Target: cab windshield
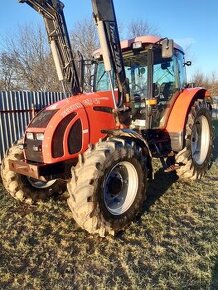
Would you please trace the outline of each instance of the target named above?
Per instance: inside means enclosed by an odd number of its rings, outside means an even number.
[[[133,56],[127,57],[127,55],[124,59],[124,64],[126,76],[128,78],[130,90],[130,94],[134,95],[135,94],[139,92],[145,94],[146,94],[147,86],[147,67],[148,69],[147,60],[147,56],[148,55],[144,54],[140,56]],[[106,91],[111,89],[110,87],[110,83],[108,74],[105,72],[104,68],[104,64],[103,62],[99,62],[97,66],[97,71],[95,85],[95,91]],[[112,73],[113,82],[115,88],[116,88],[115,79],[114,73],[113,75]]]
[[[162,59],[160,49],[154,51],[153,62],[153,77],[152,75],[153,83],[153,97],[162,95],[162,98],[169,99],[175,91],[185,86],[185,75],[183,66],[184,62],[183,55],[180,51],[176,50],[172,58],[166,59]],[[148,59],[148,54],[146,50],[141,53],[137,54],[133,54],[124,55],[124,63],[126,75],[127,79],[128,78],[130,90],[130,96],[138,95],[142,97],[146,98],[147,94],[148,84],[148,70],[149,66]],[[106,91],[111,89],[108,75],[105,71],[103,62],[99,62],[97,66],[97,70],[94,88],[96,92],[97,91]],[[113,74],[113,79],[114,87],[116,88],[115,78]]]

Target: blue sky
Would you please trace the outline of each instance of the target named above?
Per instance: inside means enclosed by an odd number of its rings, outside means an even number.
[[[114,0],[117,18],[121,22],[125,30],[125,24],[132,20],[143,19],[156,28],[161,35],[173,39],[186,49],[188,46],[187,55],[188,60],[192,60],[192,67],[188,69],[188,77],[200,70],[209,76],[213,71],[218,76],[218,20],[218,0],[212,0],[202,1],[196,0],[183,0],[179,1],[171,0],[149,0]],[[0,10],[0,36],[9,35],[16,31],[16,27],[23,24],[42,23],[42,19],[35,11],[25,4],[19,4],[17,0],[2,0]],[[64,12],[69,30],[72,29],[74,23],[80,20],[91,16],[91,0],[61,0],[65,3],[65,8]]]

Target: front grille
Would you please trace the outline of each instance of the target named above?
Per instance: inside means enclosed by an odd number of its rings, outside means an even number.
[[[43,159],[42,152],[40,151],[34,151],[33,148],[36,147],[42,147],[42,141],[40,140],[32,140],[26,139],[25,144],[25,152],[26,158],[28,161],[32,161],[36,162],[43,163]]]

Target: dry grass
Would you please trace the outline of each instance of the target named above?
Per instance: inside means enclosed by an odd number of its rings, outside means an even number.
[[[185,182],[177,181],[174,175],[166,175],[157,170],[155,180],[149,186],[149,197],[145,205],[143,214],[126,231],[115,238],[110,237],[103,239],[90,235],[78,228],[72,219],[71,214],[64,200],[54,200],[36,207],[30,207],[16,202],[5,193],[0,184],[0,289],[101,289],[197,289],[218,289],[218,217],[217,213],[218,197],[218,165],[214,164],[207,176],[198,182]],[[218,156],[218,141],[215,151]]]

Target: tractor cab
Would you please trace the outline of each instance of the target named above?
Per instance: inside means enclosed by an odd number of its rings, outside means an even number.
[[[142,129],[151,128],[162,128],[166,125],[167,110],[175,100],[179,92],[187,86],[185,67],[184,53],[181,47],[171,42],[172,48],[170,53],[167,49],[171,49],[159,37],[153,36],[143,36],[126,41],[121,41],[121,46],[125,71],[128,82],[130,97],[130,103],[132,114],[132,128],[138,128]],[[111,89],[110,79],[104,68],[104,65],[100,49],[93,54],[95,61],[94,67],[95,73],[94,72],[95,77],[93,83],[93,87],[94,91],[107,91]],[[115,90],[117,85],[115,75],[112,73],[113,86]],[[152,118],[146,118],[148,114],[152,116]],[[149,110],[144,109],[149,106]]]

